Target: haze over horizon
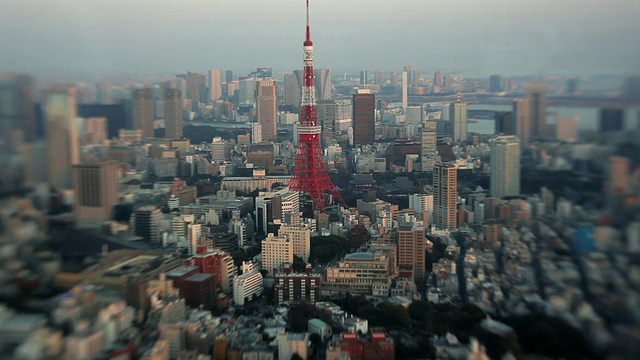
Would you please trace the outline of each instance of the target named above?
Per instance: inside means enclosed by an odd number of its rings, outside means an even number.
[[[315,67],[339,69],[400,69],[406,64],[418,69],[449,68],[467,74],[486,76],[493,73],[516,75],[570,74],[584,75],[595,74],[640,75],[640,2],[629,0],[601,2],[535,0],[488,0],[481,3],[462,0],[408,0],[401,2],[350,0],[311,0],[312,39],[315,43]],[[49,0],[44,4],[36,0],[0,4],[0,44],[3,54],[0,64],[0,71],[26,72],[36,75],[69,74],[74,75],[126,73],[172,73],[181,69],[199,71],[213,68],[228,69],[248,69],[264,66],[287,72],[301,67],[305,8],[303,0],[253,1],[192,0],[186,3],[169,0],[115,0],[96,2],[73,0]]]

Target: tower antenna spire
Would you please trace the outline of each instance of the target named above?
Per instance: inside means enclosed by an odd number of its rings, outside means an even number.
[[[309,5],[309,0],[306,0],[306,41],[308,42],[312,41],[310,39],[310,24]]]

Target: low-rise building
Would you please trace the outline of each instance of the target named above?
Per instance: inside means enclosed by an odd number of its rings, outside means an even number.
[[[307,265],[304,273],[292,273],[290,265],[286,264],[284,269],[284,273],[276,273],[274,281],[274,294],[276,306],[280,306],[286,304],[294,302],[307,302],[313,304],[320,298],[321,284],[321,275],[317,273],[313,273],[311,265]]]
[[[261,273],[255,269],[251,262],[243,262],[242,269],[243,274],[238,276],[234,279],[233,294],[235,305],[244,305],[246,301],[248,301],[262,294],[263,290],[263,283],[262,285],[263,278]]]
[[[386,254],[380,251],[375,252],[358,252],[346,255],[337,265],[327,267],[327,275],[326,285],[330,290],[339,291],[347,291],[353,293],[367,294],[375,296],[388,296],[391,281],[389,259]]]

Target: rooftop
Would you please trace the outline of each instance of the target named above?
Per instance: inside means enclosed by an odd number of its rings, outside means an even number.
[[[213,276],[212,274],[208,274],[198,273],[186,279],[186,281],[193,282],[201,282],[211,278],[213,278]]]
[[[374,259],[374,255],[373,253],[365,252],[357,252],[355,253],[349,254],[344,257],[344,260],[372,260]]]

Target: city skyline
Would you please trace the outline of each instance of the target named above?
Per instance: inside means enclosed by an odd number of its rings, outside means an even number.
[[[518,75],[567,74],[608,74],[627,75],[640,73],[640,46],[633,36],[640,31],[640,5],[628,0],[618,0],[606,3],[587,3],[570,0],[563,3],[492,0],[487,3],[406,1],[401,8],[395,3],[352,1],[347,4],[330,0],[312,5],[315,16],[312,24],[317,30],[318,55],[316,61],[319,68],[350,69],[354,63],[363,69],[398,69],[407,63],[418,69],[454,68],[466,75],[487,76],[494,73]],[[129,73],[167,73],[187,69],[202,71],[212,68],[254,68],[258,66],[270,66],[277,70],[298,69],[300,56],[296,44],[303,40],[299,34],[303,27],[301,1],[287,0],[262,4],[244,1],[224,3],[192,1],[187,8],[182,4],[162,0],[149,7],[143,2],[86,3],[75,0],[62,0],[42,11],[42,5],[31,0],[8,5],[0,14],[0,44],[7,55],[0,65],[0,71],[32,72],[35,76],[58,74],[75,75]],[[270,32],[260,31],[266,25]]]

